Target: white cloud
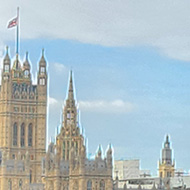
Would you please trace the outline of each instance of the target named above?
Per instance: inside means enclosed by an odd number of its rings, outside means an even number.
[[[90,101],[79,101],[79,106],[82,112],[83,111],[99,112],[106,113],[126,113],[134,111],[135,107],[132,103],[121,100],[117,99],[119,100],[109,101],[102,100]]]
[[[54,70],[57,71],[55,72],[59,74],[66,70],[66,68],[63,64],[59,63],[55,63],[53,64],[54,68]]]
[[[49,97],[48,102],[50,106],[57,104],[58,102],[55,98],[51,97]]]
[[[170,1],[162,0],[141,0],[143,1],[135,0],[131,1],[127,0],[97,0],[93,1],[85,0],[68,0],[57,0],[25,1],[19,0],[14,2],[13,0],[1,1],[0,12],[1,23],[0,21],[0,28],[1,42],[8,40],[14,40],[14,30],[7,30],[6,27],[8,22],[16,13],[16,7],[20,4],[20,13],[21,17],[20,21],[21,25],[21,37],[25,39],[40,38],[63,39],[68,39],[77,40],[81,42],[97,44],[108,46],[148,46],[157,48],[163,53],[173,58],[185,60],[190,60],[190,23],[189,25],[190,18],[189,13],[190,5],[189,0],[174,0]]]

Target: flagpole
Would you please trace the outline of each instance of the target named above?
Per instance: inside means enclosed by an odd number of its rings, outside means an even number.
[[[19,50],[19,7],[17,7],[17,24],[16,37],[16,54],[18,57],[19,52],[18,48]]]

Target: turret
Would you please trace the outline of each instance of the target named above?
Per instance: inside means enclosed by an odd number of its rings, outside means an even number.
[[[30,64],[28,58],[28,52],[26,52],[26,58],[23,64],[23,68],[24,76],[25,79],[30,79],[30,75],[31,77],[30,72]]]
[[[44,57],[44,48],[42,51],[42,55],[40,60],[39,63],[38,79],[38,85],[45,86],[43,85],[47,85],[47,80],[46,65],[46,61]]]
[[[97,156],[96,154],[96,159],[102,159],[102,148],[100,144],[98,147]]]
[[[170,136],[166,135],[166,139],[164,143],[164,148],[163,146],[161,160],[159,163],[159,176],[162,178],[167,178],[173,176],[174,176],[175,165],[174,162],[172,164],[172,149],[170,147],[169,137]]]
[[[109,168],[112,168],[112,147],[110,143],[109,146],[109,147],[107,151],[107,163]]]
[[[2,77],[2,81],[6,81],[9,80],[10,76],[10,66],[11,62],[10,64],[10,59],[8,51],[8,45],[6,48],[6,53],[5,57],[3,61],[3,66]]]
[[[162,150],[162,163],[165,163],[169,165],[172,164],[172,151],[170,147],[169,137],[167,134],[166,139],[166,140],[164,144],[164,148]]]

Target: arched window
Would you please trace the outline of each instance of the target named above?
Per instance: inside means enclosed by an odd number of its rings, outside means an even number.
[[[32,171],[30,169],[30,185],[32,182]]]
[[[9,179],[8,184],[8,190],[12,190],[12,183],[11,179]]]
[[[28,146],[32,147],[30,146],[32,146],[32,141],[33,133],[32,124],[29,124],[28,129]]]
[[[63,143],[63,160],[65,160],[65,140]]]
[[[105,190],[105,184],[104,180],[101,180],[100,183],[100,190]]]
[[[21,147],[24,147],[25,145],[25,127],[24,122],[21,126],[20,135],[20,143]]]
[[[92,190],[92,181],[90,180],[88,180],[87,185],[87,190]]]
[[[14,123],[13,130],[13,146],[17,146],[17,133],[18,135],[17,128],[18,130],[17,126],[17,123]]]
[[[19,182],[19,190],[22,190],[22,179],[20,179]]]
[[[79,189],[78,185],[78,181],[75,181],[74,185],[73,190],[78,190]]]

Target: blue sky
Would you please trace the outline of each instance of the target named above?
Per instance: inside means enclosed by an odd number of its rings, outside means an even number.
[[[49,120],[48,124],[49,134],[53,134],[56,128],[60,123],[60,116],[67,89],[69,70],[73,68],[77,99],[81,113],[81,124],[85,129],[85,133],[88,138],[89,153],[94,154],[99,143],[106,151],[107,145],[112,142],[116,159],[125,159],[140,158],[142,169],[150,169],[153,174],[157,174],[157,163],[160,156],[160,151],[166,134],[170,134],[174,153],[174,157],[177,163],[177,167],[188,171],[190,155],[189,151],[190,143],[188,139],[190,130],[189,126],[190,120],[190,82],[190,44],[188,33],[190,29],[186,22],[188,15],[186,9],[190,4],[185,0],[183,4],[176,0],[171,6],[163,1],[156,4],[149,3],[141,4],[121,1],[109,1],[92,3],[82,0],[80,4],[75,1],[61,3],[56,1],[51,10],[40,12],[40,8],[48,6],[52,3],[47,0],[47,5],[40,2],[39,7],[35,9],[35,2],[26,4],[19,2],[21,9],[21,32],[20,59],[23,60],[25,52],[29,50],[29,56],[32,66],[33,75],[35,76],[36,69],[41,53],[41,49],[44,48],[49,67]],[[9,8],[5,2],[3,7],[7,9],[6,15],[0,15],[3,20],[0,25],[0,33],[2,37],[0,46],[1,60],[4,55],[5,44],[10,45],[10,54],[14,58],[14,29],[7,31],[6,26],[9,19],[15,15],[16,3]],[[92,10],[94,6],[99,10],[99,14]],[[60,15],[57,20],[52,20],[59,13]],[[29,15],[30,11],[35,11],[35,15]],[[59,5],[63,7],[63,12],[59,10]],[[154,6],[159,7],[153,11]],[[123,8],[128,9],[127,14]],[[168,10],[173,17],[168,14]]]

